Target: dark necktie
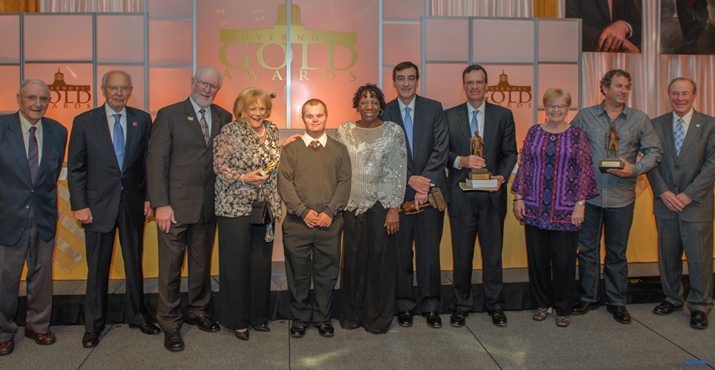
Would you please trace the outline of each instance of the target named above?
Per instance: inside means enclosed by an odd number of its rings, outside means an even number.
[[[32,126],[29,130],[28,158],[28,163],[30,171],[31,178],[33,185],[35,182],[37,177],[39,164],[39,151],[37,138],[35,136],[37,128],[38,127]]]
[[[205,115],[206,110],[202,108],[199,112],[201,115],[200,120],[200,124],[203,135],[206,145],[210,144],[209,143],[210,135],[208,126],[207,121]]]

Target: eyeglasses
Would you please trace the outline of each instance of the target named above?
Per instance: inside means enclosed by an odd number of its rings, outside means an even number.
[[[213,90],[218,90],[221,86],[216,84],[212,84],[208,82],[200,80],[201,79],[195,78],[194,79],[200,88],[203,89],[207,88],[207,87]]]
[[[568,106],[570,105],[562,104],[548,104],[543,106],[547,109],[562,109],[570,107]]]
[[[103,86],[103,88],[105,88],[111,92],[115,92],[115,93],[120,91],[125,93],[131,90],[132,90],[132,86]]]
[[[50,97],[49,96],[45,96],[29,95],[28,96],[22,95],[22,98],[28,101],[35,102],[33,101],[38,101],[43,104],[47,103],[50,101]]]

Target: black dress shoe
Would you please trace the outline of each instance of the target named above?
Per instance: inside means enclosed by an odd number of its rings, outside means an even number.
[[[507,318],[504,312],[505,311],[498,309],[500,310],[495,310],[487,313],[491,316],[491,320],[493,324],[494,325],[500,327],[505,327],[507,324]]]
[[[653,312],[654,314],[661,315],[667,315],[677,310],[678,310],[682,309],[682,305],[680,306],[676,306],[671,303],[668,301],[663,301],[663,302],[654,307]]]
[[[703,311],[693,310],[691,313],[690,326],[695,329],[706,329],[708,326],[707,314]]]
[[[429,326],[433,328],[441,328],[442,326],[442,321],[438,313],[434,311],[431,311],[424,315],[426,319],[426,321]]]
[[[320,335],[324,337],[333,337],[334,335],[334,330],[333,325],[329,322],[323,322],[325,323],[320,323],[315,325],[317,328]]]
[[[197,326],[201,330],[207,332],[214,333],[219,331],[220,327],[218,323],[213,319],[206,315],[203,315],[192,318],[188,318],[184,320],[187,324]]]
[[[254,326],[253,327],[254,330],[260,332],[270,332],[270,328],[267,323],[264,323]]]
[[[451,326],[456,327],[461,327],[465,325],[465,324],[467,313],[463,311],[455,311],[451,316],[450,318],[450,322]]]
[[[599,305],[598,302],[597,302],[580,301],[580,302],[572,307],[572,314],[575,315],[583,315],[587,313],[591,310],[593,310],[598,309]]]
[[[397,314],[398,320],[398,324],[403,327],[409,327],[413,325],[413,314],[409,311],[402,311]]]
[[[11,338],[11,340],[5,341],[0,342],[0,356],[8,355],[11,354],[14,350],[14,342]]]
[[[140,324],[129,324],[130,328],[134,329],[138,328],[143,334],[150,335],[155,335],[160,333],[160,330],[158,326],[152,323],[144,322],[146,323]]]
[[[293,321],[290,329],[290,333],[291,337],[296,338],[301,338],[305,336],[306,331],[307,327],[305,324],[298,321]]]
[[[608,305],[607,308],[608,312],[612,313],[614,319],[618,322],[622,324],[631,324],[631,317],[625,306],[621,305]]]
[[[249,330],[247,329],[243,329],[241,330],[237,329],[235,330],[234,331],[234,335],[239,339],[243,341],[248,341],[249,339]]]
[[[164,345],[167,350],[173,352],[178,352],[183,351],[185,347],[184,342],[181,336],[180,329],[176,328],[165,332],[165,338]]]
[[[84,348],[93,348],[97,346],[99,342],[99,334],[97,333],[89,332],[85,332],[82,338],[82,344]]]

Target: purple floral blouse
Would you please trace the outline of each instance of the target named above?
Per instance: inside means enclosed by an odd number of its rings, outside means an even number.
[[[595,179],[590,148],[586,134],[582,129],[572,126],[560,133],[549,133],[539,125],[534,125],[529,130],[525,139],[516,176],[511,189],[523,197],[525,208],[523,223],[548,230],[578,231],[579,227],[571,223],[571,215],[576,202],[592,198],[599,194]]]

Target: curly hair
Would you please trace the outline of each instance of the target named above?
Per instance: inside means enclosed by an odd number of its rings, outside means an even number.
[[[358,88],[353,97],[353,108],[357,109],[360,101],[364,94],[368,94],[377,98],[380,104],[380,109],[384,110],[386,104],[383,92],[381,90],[377,85],[370,83],[366,83]]]

